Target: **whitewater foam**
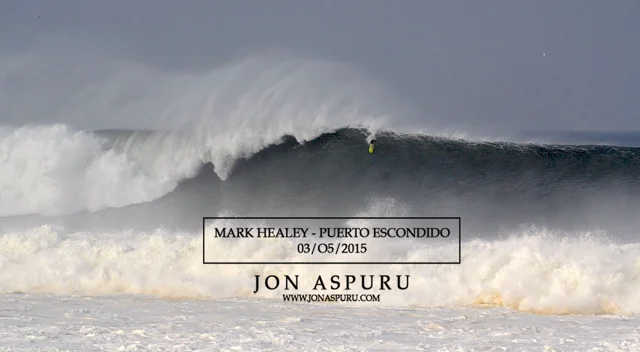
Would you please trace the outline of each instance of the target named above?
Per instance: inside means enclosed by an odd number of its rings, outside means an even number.
[[[0,132],[0,216],[6,216],[26,214],[60,215],[85,210],[95,211],[110,207],[118,207],[156,199],[174,189],[180,179],[193,175],[197,165],[192,164],[182,169],[176,167],[180,163],[173,163],[173,168],[166,167],[153,169],[124,153],[120,153],[105,147],[106,141],[89,132],[75,131],[64,125],[24,127],[15,129],[3,128]]]
[[[172,298],[204,299],[209,298],[248,297],[278,299],[279,292],[260,292],[253,297],[253,275],[300,274],[300,287],[313,287],[314,280],[319,275],[351,274],[356,275],[411,275],[410,289],[406,291],[382,291],[382,304],[386,306],[441,307],[466,306],[501,306],[534,313],[575,314],[640,314],[640,305],[636,299],[640,289],[640,246],[614,244],[602,239],[600,235],[584,233],[580,236],[569,238],[564,234],[542,229],[531,228],[497,241],[475,240],[463,242],[461,265],[441,266],[392,265],[383,267],[341,266],[302,266],[274,265],[268,266],[202,265],[202,237],[196,234],[169,232],[161,229],[148,233],[68,233],[63,229],[44,226],[20,232],[6,233],[0,236],[0,292],[97,295],[138,294]],[[207,241],[207,254],[222,260],[296,260],[292,243],[285,240],[279,241],[279,247],[261,252],[259,240],[253,246],[239,245],[240,241],[213,239]],[[426,246],[405,245],[405,255],[412,260],[429,260],[439,249]],[[375,260],[394,260],[394,253],[371,253]]]

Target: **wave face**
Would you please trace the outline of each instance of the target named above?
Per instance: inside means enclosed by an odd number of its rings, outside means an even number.
[[[630,238],[639,207],[640,181],[640,149],[631,147],[593,146],[530,145],[501,142],[475,142],[379,131],[376,136],[379,144],[373,155],[367,153],[367,142],[372,136],[370,131],[347,128],[328,133],[302,144],[292,137],[285,136],[275,144],[245,158],[230,159],[222,178],[214,172],[217,167],[189,138],[167,133],[124,131],[80,132],[71,133],[63,127],[14,130],[6,144],[16,146],[3,170],[2,215],[38,214],[56,216],[72,214],[64,219],[93,223],[109,216],[130,218],[130,225],[140,224],[141,219],[164,214],[166,225],[194,226],[193,218],[212,215],[223,210],[256,215],[342,216],[364,207],[369,199],[390,197],[405,204],[413,216],[462,216],[470,227],[487,230],[526,223],[576,229],[606,229],[618,232],[617,238]]]
[[[86,210],[93,211],[153,201],[172,192],[180,183],[186,193],[190,188],[209,189],[204,197],[213,208],[202,210],[215,212],[225,208],[243,213],[254,212],[276,214],[323,214],[338,216],[351,207],[361,208],[370,197],[392,197],[410,205],[414,215],[433,214],[440,216],[474,215],[488,222],[541,220],[547,225],[555,219],[579,222],[606,222],[607,218],[623,220],[624,214],[635,215],[640,187],[640,149],[631,147],[597,146],[532,145],[501,142],[475,142],[379,131],[376,137],[379,146],[374,154],[367,154],[367,141],[373,136],[370,131],[344,128],[301,144],[293,136],[283,136],[275,144],[245,158],[228,158],[228,164],[213,163],[204,150],[188,137],[172,133],[123,131],[74,132],[63,126],[18,129],[1,134],[3,150],[9,150],[3,166],[2,216],[31,214],[60,215]],[[222,166],[224,178],[212,173]],[[188,202],[199,202],[196,196]]]

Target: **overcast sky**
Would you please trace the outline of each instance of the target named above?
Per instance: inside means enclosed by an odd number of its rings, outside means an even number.
[[[54,33],[78,33],[119,55],[173,69],[215,67],[244,52],[273,47],[293,49],[315,57],[342,61],[355,65],[392,88],[423,109],[426,119],[449,121],[479,128],[597,130],[640,130],[640,0],[519,1],[507,0],[430,1],[326,0],[300,1],[194,1],[146,0],[129,1],[5,0],[0,3],[0,51],[5,54],[17,50],[43,35]]]

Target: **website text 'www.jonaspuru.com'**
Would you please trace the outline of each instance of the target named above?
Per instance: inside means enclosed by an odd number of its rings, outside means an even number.
[[[283,294],[282,296],[284,302],[304,302],[308,303],[319,302],[381,302],[380,294]]]

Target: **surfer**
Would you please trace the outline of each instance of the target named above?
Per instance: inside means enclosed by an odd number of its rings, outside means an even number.
[[[369,152],[370,154],[373,153],[376,143],[376,140],[374,139],[372,139],[369,146]]]

